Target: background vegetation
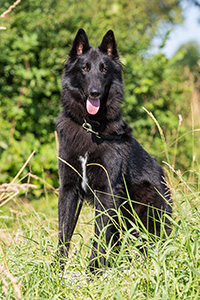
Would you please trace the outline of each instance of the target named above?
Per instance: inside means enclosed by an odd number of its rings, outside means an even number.
[[[199,66],[197,62],[199,54],[197,45],[189,45],[180,50],[172,59],[168,59],[160,53],[154,55],[150,53],[152,39],[156,36],[160,36],[160,48],[164,46],[171,25],[181,21],[181,13],[180,4],[178,0],[162,1],[153,1],[137,0],[133,2],[128,0],[118,1],[77,1],[51,0],[45,1],[31,0],[22,2],[0,22],[8,29],[0,31],[0,123],[1,130],[0,143],[0,182],[8,182],[12,179],[32,152],[37,151],[31,162],[30,167],[31,172],[40,177],[44,177],[51,184],[57,187],[58,183],[55,138],[54,134],[56,118],[59,112],[60,81],[63,65],[69,51],[70,46],[79,27],[84,27],[93,46],[98,45],[106,31],[110,28],[114,29],[124,68],[125,99],[122,109],[124,118],[133,128],[135,136],[152,155],[156,155],[160,162],[163,158],[163,148],[155,125],[144,110],[143,106],[154,114],[159,121],[165,133],[168,145],[174,142],[177,137],[177,130],[181,114],[182,120],[179,130],[179,136],[191,130],[191,119],[196,116],[190,112],[194,109],[193,94],[196,89],[199,72]],[[188,168],[193,154],[190,133],[179,140],[176,156],[177,167],[183,170]],[[2,12],[10,6],[8,1],[1,5]],[[195,141],[199,143],[199,135],[197,135]],[[168,148],[171,154],[175,150]],[[169,162],[173,163],[173,154]],[[190,62],[187,57],[194,60]],[[37,191],[39,197],[41,192]],[[199,102],[194,105],[199,106]]]
[[[199,257],[200,222],[198,210],[199,206],[200,104],[200,57],[199,46],[194,43],[184,44],[170,60],[160,52],[155,54],[152,50],[152,42],[155,37],[159,37],[161,50],[165,44],[172,25],[182,22],[180,0],[152,1],[138,0],[108,1],[49,0],[45,1],[33,0],[23,0],[8,14],[0,19],[0,26],[5,26],[7,30],[0,30],[0,201],[1,217],[0,230],[1,253],[0,258],[0,299],[171,299],[199,299],[200,262]],[[58,276],[51,272],[50,265],[56,247],[57,233],[57,189],[59,185],[57,169],[57,148],[55,130],[55,121],[60,109],[59,101],[61,76],[64,63],[75,35],[79,27],[84,27],[93,46],[98,45],[106,31],[112,28],[115,33],[124,69],[125,96],[122,111],[124,118],[133,128],[134,135],[149,153],[156,156],[160,163],[165,160],[164,167],[172,190],[174,203],[173,232],[163,246],[157,245],[155,251],[149,250],[150,260],[143,257],[136,247],[141,241],[133,241],[127,232],[123,237],[125,247],[115,259],[115,264],[103,280],[97,279],[87,280],[85,272],[90,249],[90,238],[93,233],[93,211],[85,205],[77,228],[68,268],[67,282],[63,285]],[[0,15],[12,4],[10,0],[1,3]],[[143,232],[142,237],[148,241],[147,233]],[[78,278],[74,275],[73,271],[80,272]],[[194,2],[198,5],[198,1],[188,0],[188,4]],[[127,256],[134,258],[131,263]],[[151,113],[160,124],[160,128]]]

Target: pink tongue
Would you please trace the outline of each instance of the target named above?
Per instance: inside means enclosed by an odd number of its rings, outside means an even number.
[[[99,98],[95,99],[92,99],[88,98],[86,104],[87,112],[92,115],[95,115],[98,111],[100,107],[100,100]]]

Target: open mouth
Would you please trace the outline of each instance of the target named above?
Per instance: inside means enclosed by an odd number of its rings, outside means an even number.
[[[96,113],[99,111],[100,105],[100,98],[94,98],[88,97],[86,103],[86,108],[88,113],[92,115],[98,114]]]

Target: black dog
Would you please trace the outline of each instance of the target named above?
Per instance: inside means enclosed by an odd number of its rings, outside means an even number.
[[[98,238],[102,230],[106,228],[105,238],[108,244],[112,239],[113,243],[118,242],[118,233],[116,224],[120,224],[115,210],[120,208],[126,220],[127,229],[131,229],[131,221],[135,223],[133,209],[149,232],[158,236],[160,235],[160,224],[163,212],[171,215],[171,207],[168,202],[170,198],[169,191],[165,183],[164,175],[160,166],[154,158],[150,156],[134,138],[131,133],[131,129],[122,119],[119,107],[123,97],[122,67],[120,63],[115,39],[113,31],[109,30],[104,37],[99,47],[94,50],[89,44],[87,36],[83,29],[79,29],[74,41],[65,66],[62,84],[62,92],[61,96],[62,110],[57,120],[57,126],[60,144],[59,151],[60,160],[59,167],[61,182],[58,207],[59,211],[59,255],[61,260],[68,255],[70,242],[81,208],[84,198],[93,198],[96,211],[95,234]],[[95,239],[89,265],[91,270],[105,264],[104,258],[97,259],[98,253],[105,254],[103,247],[98,246],[97,240]],[[165,224],[165,230],[168,235],[170,231],[169,221],[166,217]],[[127,201],[127,190],[131,201]],[[109,177],[111,188],[110,187],[106,171]],[[92,191],[95,191],[95,197]]]

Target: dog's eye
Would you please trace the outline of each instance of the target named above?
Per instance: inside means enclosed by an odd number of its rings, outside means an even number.
[[[82,69],[82,71],[87,72],[89,71],[88,67],[86,66],[85,65]]]
[[[99,67],[100,71],[100,72],[105,73],[107,72],[107,69],[103,63],[101,63]]]

